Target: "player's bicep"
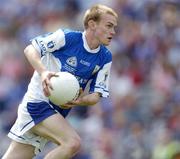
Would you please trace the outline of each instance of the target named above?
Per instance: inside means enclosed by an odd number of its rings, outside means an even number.
[[[57,32],[47,34],[42,36],[39,36],[35,38],[32,40],[32,44],[34,47],[40,54],[42,56],[48,52],[53,52],[59,49],[65,45],[65,37],[64,32],[60,29],[56,31]]]
[[[93,80],[90,86],[90,90],[93,92],[97,92],[101,94],[103,98],[104,97],[108,97],[109,95],[109,85],[110,75],[111,63],[113,62],[108,62],[110,63],[105,64],[103,68],[98,72],[96,76]]]

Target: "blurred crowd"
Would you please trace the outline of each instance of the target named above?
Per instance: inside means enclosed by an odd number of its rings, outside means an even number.
[[[74,159],[176,159],[177,153],[180,153],[180,0],[73,0],[0,0],[1,3],[0,8],[0,136],[1,140],[0,147],[0,157],[4,153],[7,148],[10,141],[6,136],[16,117],[17,108],[26,90],[32,74],[33,70],[23,55],[23,50],[32,38],[38,35],[53,31],[59,28],[69,28],[77,30],[83,30],[83,25],[82,18],[85,10],[94,4],[100,3],[105,4],[115,9],[119,15],[119,23],[116,31],[117,34],[109,48],[113,54],[113,64],[112,68],[110,89],[111,97],[107,99],[102,99],[100,103],[93,107],[75,107],[67,118],[78,132],[82,138],[82,149]],[[36,157],[36,159],[42,159],[44,154],[55,145],[48,144],[44,152]]]

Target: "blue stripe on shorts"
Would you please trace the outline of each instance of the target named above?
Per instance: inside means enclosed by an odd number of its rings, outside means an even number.
[[[40,102],[36,103],[28,102],[27,105],[27,109],[33,120],[35,124],[38,124],[39,123],[50,116],[57,113],[58,112],[64,117],[66,117],[68,114],[70,110],[71,109],[62,109],[58,106],[55,105],[51,103],[51,107],[49,103],[45,102]],[[53,105],[53,109],[52,107]]]

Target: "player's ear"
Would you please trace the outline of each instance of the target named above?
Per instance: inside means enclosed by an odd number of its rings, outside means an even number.
[[[94,30],[96,26],[96,22],[93,20],[89,20],[88,23],[89,28],[93,30]]]

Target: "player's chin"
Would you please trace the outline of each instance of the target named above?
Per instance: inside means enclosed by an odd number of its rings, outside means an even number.
[[[110,42],[105,42],[102,44],[106,46],[110,45]]]
[[[109,39],[103,41],[103,45],[107,46],[110,45],[111,40]]]

